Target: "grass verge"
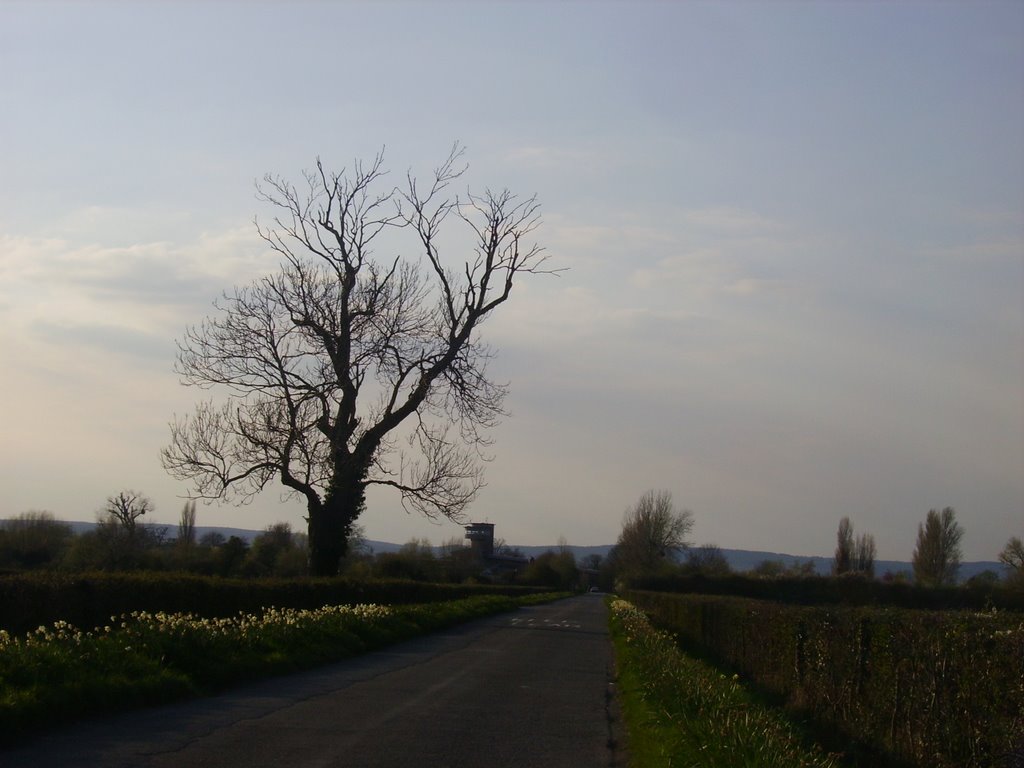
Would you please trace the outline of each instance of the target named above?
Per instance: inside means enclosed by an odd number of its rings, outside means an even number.
[[[46,728],[94,714],[136,708],[215,692],[240,682],[313,667],[481,617],[556,599],[564,594],[519,596],[482,596],[437,603],[395,606],[328,606],[315,610],[266,608],[260,614],[240,614],[234,618],[210,619],[192,615],[138,612],[111,618],[111,624],[85,632],[62,621],[19,637],[0,631],[0,743],[9,744]]]
[[[654,628],[643,613],[625,600],[611,599],[611,635],[615,647],[620,705],[628,736],[632,768],[680,767],[693,768],[748,768],[776,766],[780,768],[840,768],[840,758],[804,741],[782,714],[758,702],[735,678],[724,675],[705,663],[684,654],[671,636]]]

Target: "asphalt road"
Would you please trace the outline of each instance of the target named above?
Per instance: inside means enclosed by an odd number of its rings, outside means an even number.
[[[589,595],[494,617],[306,673],[258,682],[216,697],[90,721],[52,733],[14,750],[0,753],[2,768],[189,768],[196,765],[223,768],[447,767],[458,768],[625,766],[621,730],[612,693],[612,658],[603,599]]]

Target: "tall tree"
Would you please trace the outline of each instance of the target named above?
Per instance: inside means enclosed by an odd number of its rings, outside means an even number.
[[[854,562],[854,543],[853,528],[848,517],[843,517],[840,521],[837,533],[837,545],[834,556],[833,573],[838,576],[852,570]]]
[[[319,162],[298,188],[282,178],[267,176],[258,188],[261,199],[278,210],[271,226],[256,225],[259,234],[282,259],[280,271],[223,296],[213,317],[188,330],[179,347],[177,369],[185,384],[224,389],[229,396],[221,406],[209,401],[171,425],[171,443],[163,452],[163,465],[175,477],[192,482],[199,497],[248,500],[276,479],[306,502],[311,571],[319,576],[337,573],[351,528],[364,508],[366,486],[376,484],[397,489],[405,506],[431,517],[458,519],[483,483],[479,459],[489,442],[485,431],[497,423],[507,387],[488,378],[487,363],[494,353],[480,340],[479,327],[509,297],[517,279],[528,273],[548,272],[544,250],[527,240],[540,220],[535,198],[521,200],[507,191],[457,197],[449,191],[465,170],[457,144],[424,186],[408,173],[401,188],[387,186],[381,154],[367,165],[356,163],[350,172],[332,173]],[[456,266],[441,259],[443,229],[446,247],[459,248],[463,241],[450,239],[448,222],[463,222],[467,255]],[[373,251],[397,246],[391,238],[411,234],[416,256],[378,259]]]
[[[196,538],[196,532],[195,528],[196,520],[196,504],[195,500],[186,501],[181,512],[179,521],[177,542],[178,546],[186,549],[191,547],[195,544]]]
[[[928,586],[955,585],[961,558],[960,542],[963,535],[963,529],[956,521],[954,508],[947,507],[940,513],[933,509],[929,511],[923,524],[919,524],[917,542],[912,561],[915,580],[920,584]]]
[[[674,511],[671,493],[667,491],[647,491],[624,515],[623,526],[614,551],[617,570],[624,575],[633,576],[653,573],[663,568],[665,564],[673,562],[674,556],[691,545],[687,538],[694,524],[693,515],[689,510]]]
[[[874,537],[869,534],[862,534],[857,537],[855,549],[854,566],[855,571],[865,574],[870,577],[874,577],[874,564],[876,556],[876,546]]]

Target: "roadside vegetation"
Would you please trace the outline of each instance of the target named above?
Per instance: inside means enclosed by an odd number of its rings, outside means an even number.
[[[707,659],[724,670],[737,673],[780,706],[799,714],[844,752],[868,755],[866,765],[912,765],[933,768],[976,768],[1020,764],[1024,742],[1024,621],[1018,612],[931,611],[856,606],[800,605],[725,596],[629,591],[625,596],[648,616],[655,626],[672,634],[679,647]]]
[[[656,768],[672,766],[739,768],[746,766],[764,768],[837,768],[845,764],[808,741],[780,710],[760,704],[733,676],[727,676],[708,664],[686,655],[668,633],[655,629],[644,614],[629,602],[616,598],[611,600],[611,631],[616,654],[618,694],[628,734],[632,768]]]
[[[19,636],[0,630],[0,741],[9,743],[34,731],[88,715],[163,703],[186,697],[212,693],[234,684],[320,665],[483,616],[562,597],[552,593],[517,597],[490,595],[429,604],[328,606],[316,610],[271,608],[227,618],[204,618],[193,614],[136,612],[110,618],[110,623],[85,631],[62,621]]]
[[[800,723],[798,730],[834,754],[824,756],[838,765],[949,768],[1016,768],[1024,765],[1024,597],[1020,540],[1012,537],[999,558],[1006,572],[958,582],[963,532],[951,508],[930,511],[918,530],[913,579],[874,576],[875,543],[869,533],[855,537],[849,518],[840,520],[832,576],[815,576],[813,568],[760,567],[739,575],[717,565],[713,546],[691,549],[685,560],[675,556],[683,536],[688,531],[689,513],[675,513],[666,494],[647,495],[625,515],[619,546],[608,559],[623,566],[615,571],[615,592],[637,611],[617,639],[627,719],[637,736],[638,765],[819,765],[778,735],[787,728],[764,723]],[[744,689],[764,706],[751,706]],[[637,514],[653,505],[658,515]]]

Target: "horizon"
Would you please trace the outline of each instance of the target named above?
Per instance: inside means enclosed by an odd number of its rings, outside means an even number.
[[[624,512],[648,490],[669,490],[677,509],[693,510],[693,541],[731,549],[832,551],[840,518],[876,539],[879,560],[909,560],[927,511],[952,506],[963,529],[964,560],[992,561],[1010,538],[1024,534],[1024,3],[561,3],[211,3],[0,2],[0,87],[9,117],[0,130],[0,340],[5,437],[0,446],[5,517],[39,509],[82,523],[122,488],[137,489],[155,502],[157,516],[175,518],[190,490],[164,473],[158,452],[169,442],[168,423],[210,395],[181,386],[173,370],[177,338],[211,314],[216,297],[276,269],[278,261],[252,227],[272,213],[255,199],[253,182],[268,173],[295,180],[320,157],[334,171],[381,152],[397,182],[409,168],[422,178],[458,140],[467,150],[466,185],[537,196],[543,221],[535,236],[561,275],[522,280],[481,332],[497,353],[489,373],[510,385],[507,416],[493,431],[485,485],[465,517],[495,523],[507,541],[535,539],[601,546],[617,538]],[[449,539],[462,525],[407,514],[396,495],[373,488],[360,522],[372,540]],[[199,505],[200,524],[258,530],[281,520],[303,530],[304,507],[272,485],[248,506]],[[339,46],[337,29],[359,29]]]
[[[796,560],[832,561],[835,555],[819,554],[811,554],[737,547],[719,547],[724,552],[774,556]],[[257,536],[266,531],[266,529],[239,528],[234,526],[204,525],[196,523],[196,532],[220,530],[236,531]],[[547,544],[539,543],[504,542],[504,545],[516,549],[538,550],[543,549],[552,551],[562,547],[560,543]],[[568,542],[564,545],[571,550],[598,549],[610,549],[616,546],[616,542],[608,542],[597,544],[576,544]],[[981,565],[997,565],[1002,569],[1009,569],[994,557],[990,559],[975,559],[961,558],[961,566]],[[397,548],[414,541],[421,542],[420,537],[411,537],[403,541],[385,540],[367,537],[366,541],[371,544],[383,544]],[[876,558],[876,563],[882,563],[912,565],[912,555],[905,559],[897,558]],[[177,527],[177,523],[158,522],[140,522],[139,526],[146,527],[173,529]],[[56,521],[76,526],[94,526],[97,521],[65,520]],[[434,550],[441,549],[452,537],[445,540],[426,540]],[[682,548],[683,552],[706,545],[695,543],[691,543]],[[293,527],[292,533],[304,534],[304,530]],[[10,520],[12,518],[0,518],[0,523]],[[177,538],[169,536],[168,541]],[[464,543],[465,548],[471,546]]]

